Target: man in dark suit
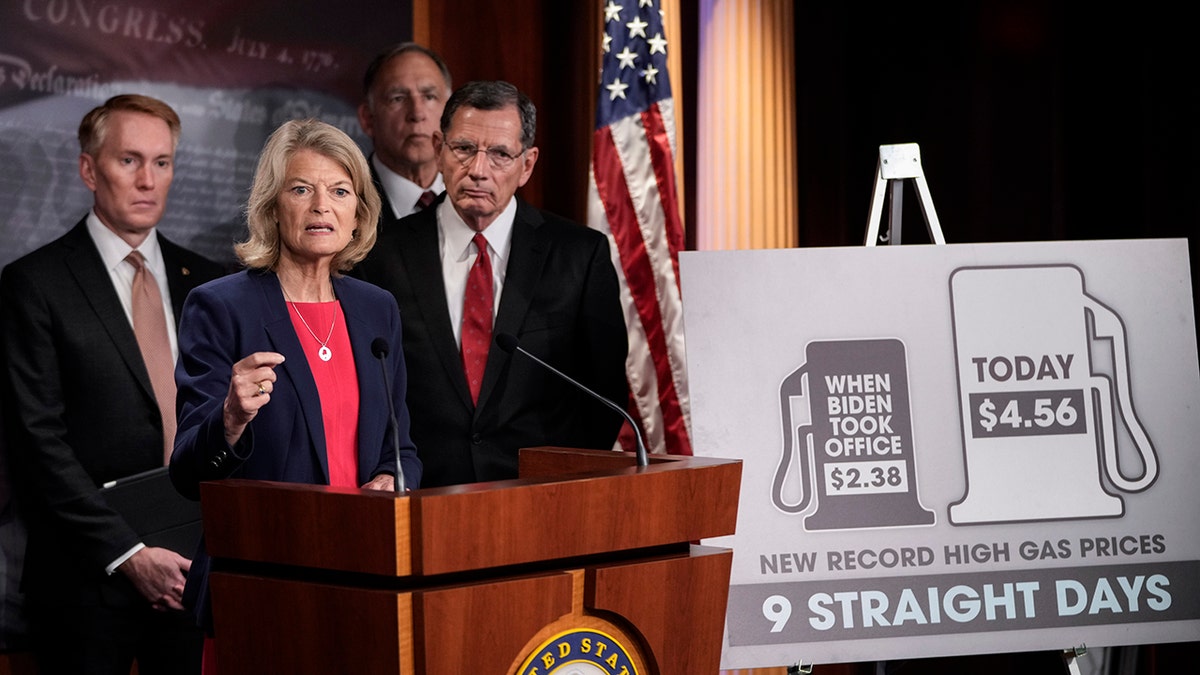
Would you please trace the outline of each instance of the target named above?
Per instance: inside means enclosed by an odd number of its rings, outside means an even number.
[[[399,219],[428,207],[445,188],[438,166],[433,140],[446,101],[452,90],[450,70],[438,54],[416,43],[408,42],[393,46],[376,56],[364,74],[364,98],[358,109],[358,120],[363,131],[372,139],[373,151],[369,159],[373,179],[382,199],[381,227],[385,230]]]
[[[2,375],[14,483],[26,500],[29,537],[24,578],[31,633],[41,673],[128,673],[135,657],[141,673],[199,673],[200,634],[182,611],[181,595],[190,560],[173,551],[144,545],[138,533],[108,504],[99,488],[105,482],[163,466],[175,428],[173,367],[174,327],[189,289],[220,275],[219,266],[168,241],[155,230],[165,208],[180,127],[178,115],[160,100],[123,94],[87,113],[80,126],[80,176],[95,196],[92,211],[64,236],[8,265],[0,276],[0,311],[4,356]]]
[[[514,197],[515,191],[529,179],[540,151],[533,146],[537,111],[527,97],[507,82],[473,82],[456,91],[447,102],[434,143],[447,194],[432,207],[385,229],[361,271],[364,278],[394,292],[400,307],[409,386],[407,400],[412,421],[412,436],[424,465],[423,487],[512,478],[517,475],[517,451],[524,446],[553,445],[611,449],[621,426],[620,416],[568,386],[520,354],[508,354],[490,344],[493,334],[513,334],[524,348],[621,405],[628,397],[624,366],[628,342],[607,238],[599,233],[537,209]]]

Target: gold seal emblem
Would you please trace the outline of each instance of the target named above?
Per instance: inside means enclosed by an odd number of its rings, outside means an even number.
[[[611,635],[594,629],[576,628],[559,633],[549,638],[530,654],[518,671],[516,675],[637,675],[638,672],[627,648]]]

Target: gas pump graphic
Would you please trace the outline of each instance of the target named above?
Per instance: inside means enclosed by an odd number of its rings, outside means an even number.
[[[918,499],[905,347],[897,338],[808,342],[805,364],[785,377],[779,388],[784,450],[771,487],[773,504],[784,513],[808,513],[803,523],[806,530],[852,529],[928,525],[934,523],[935,513],[922,507]],[[794,464],[800,480],[788,482]],[[800,493],[799,499],[789,502],[784,493]]]
[[[1071,264],[1046,266],[961,268],[951,273],[950,286],[967,489],[962,499],[948,508],[952,524],[1118,517],[1124,514],[1124,500],[1106,489],[1102,476],[1117,490],[1135,494],[1152,486],[1158,475],[1156,451],[1135,412],[1131,397],[1124,326],[1118,314],[1085,292],[1082,271]],[[1142,475],[1131,478],[1122,473],[1118,457],[1117,411],[1142,463]],[[1111,345],[1113,381],[1096,370],[1102,339]]]

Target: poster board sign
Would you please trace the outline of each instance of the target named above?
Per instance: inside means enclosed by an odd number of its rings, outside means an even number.
[[[1186,239],[684,253],[681,266],[696,454],[744,459],[737,534],[710,542],[735,549],[723,660],[726,669],[838,662],[1196,640],[1200,632],[1200,396],[1200,383]]]

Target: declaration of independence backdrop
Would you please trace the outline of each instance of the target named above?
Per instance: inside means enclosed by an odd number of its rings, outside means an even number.
[[[183,0],[16,0],[0,7],[0,266],[59,235],[83,216],[92,199],[78,178],[76,129],[84,113],[110,96],[133,91],[167,100],[180,115],[183,128],[172,192],[162,230],[177,241],[219,260],[232,261],[230,243],[241,234],[241,210],[261,145],[268,133],[286,119],[314,116],[339,126],[370,150],[354,116],[364,68],[377,50],[411,36],[411,2],[383,3],[353,0],[333,4],[312,0],[242,2],[230,0],[196,3]]]
[[[142,93],[163,99],[177,110],[183,123],[173,186],[161,230],[175,241],[221,262],[233,263],[231,244],[243,236],[242,211],[261,145],[271,130],[290,118],[317,117],[338,126],[370,150],[355,117],[363,70],[374,54],[388,45],[411,37],[412,0],[323,2],[319,0],[210,0],[201,4],[185,0],[13,0],[0,3],[0,267],[62,234],[84,215],[93,200],[78,176],[77,124],[86,112],[116,93]],[[8,485],[0,484],[0,649],[19,645],[22,628],[16,587],[24,536],[12,513]]]

